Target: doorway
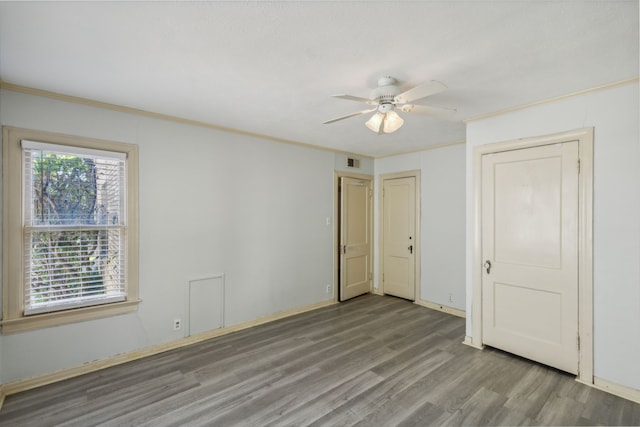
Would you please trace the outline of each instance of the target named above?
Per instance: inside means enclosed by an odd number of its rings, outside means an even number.
[[[473,153],[473,171],[475,223],[472,292],[472,336],[465,341],[476,347],[490,345],[578,375],[578,380],[593,384],[593,360],[592,241],[592,128],[558,134],[476,147]]]
[[[381,176],[380,254],[380,280],[382,293],[414,301],[419,298],[418,292],[419,262],[419,232],[420,204],[419,178],[419,171]]]
[[[361,175],[337,175],[336,179],[337,209],[337,254],[336,261],[337,267],[338,301],[344,301],[371,292],[372,283],[372,237],[372,177]]]

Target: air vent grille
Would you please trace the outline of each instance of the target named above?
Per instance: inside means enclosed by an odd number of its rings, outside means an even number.
[[[347,158],[347,167],[352,168],[360,168],[360,160],[355,158]]]

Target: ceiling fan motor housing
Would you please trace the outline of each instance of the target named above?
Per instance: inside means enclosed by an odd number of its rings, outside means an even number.
[[[378,87],[373,90],[370,95],[371,100],[379,102],[381,105],[385,103],[391,104],[395,97],[401,93],[402,93],[401,89],[396,85],[397,81],[395,78],[388,76],[378,79]],[[393,106],[391,105],[391,110]]]

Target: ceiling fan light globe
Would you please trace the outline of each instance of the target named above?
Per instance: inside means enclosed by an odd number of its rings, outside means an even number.
[[[392,133],[399,129],[403,125],[404,121],[395,111],[390,111],[392,112],[387,113],[384,122],[384,127],[383,129],[384,133]]]
[[[369,129],[376,133],[378,133],[385,117],[385,115],[380,113],[375,113],[365,124]]]

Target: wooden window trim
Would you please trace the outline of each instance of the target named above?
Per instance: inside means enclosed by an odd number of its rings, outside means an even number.
[[[3,127],[2,163],[3,167],[2,200],[3,227],[2,240],[3,255],[2,288],[2,331],[3,335],[122,314],[135,311],[139,303],[138,264],[139,241],[138,220],[138,145],[10,127]],[[127,208],[127,237],[126,258],[127,266],[126,289],[127,301],[28,316],[23,316],[24,308],[23,259],[24,247],[22,226],[23,168],[21,143],[22,139],[40,141],[69,146],[121,152],[126,154],[127,193],[126,198]]]

